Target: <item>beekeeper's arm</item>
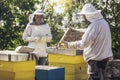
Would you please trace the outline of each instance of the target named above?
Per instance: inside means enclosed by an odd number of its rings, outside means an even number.
[[[32,42],[37,41],[40,39],[37,37],[31,37],[32,29],[30,25],[27,25],[26,29],[24,30],[23,35],[22,37],[24,41],[28,42]]]
[[[48,25],[48,23],[45,28],[46,28],[46,32],[48,32],[44,35],[46,36],[41,37],[42,42],[43,41],[50,42],[52,40],[52,36],[50,28]]]
[[[82,40],[77,41],[73,42],[68,42],[68,44],[67,44],[70,49],[72,47],[77,48],[82,50],[87,47],[94,42],[95,39],[97,35],[97,29],[96,31],[97,26],[94,25],[96,24],[91,24],[90,27],[89,25],[87,30],[82,37]]]

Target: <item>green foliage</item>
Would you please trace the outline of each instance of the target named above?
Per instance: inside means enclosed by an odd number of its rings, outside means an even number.
[[[120,1],[118,0],[106,0],[102,1],[98,1],[100,2],[95,4],[97,6],[95,7],[99,7],[97,8],[102,10],[103,17],[104,16],[108,22],[110,26],[112,37],[112,48],[114,55],[115,58],[120,58],[120,8],[119,10],[120,5]]]
[[[54,14],[54,10],[51,8],[53,8],[50,4],[46,5],[47,0],[46,1],[44,0],[38,0],[40,1],[36,0],[3,0],[1,1],[0,2],[0,24],[1,22],[0,27],[0,48],[1,50],[5,49],[9,49],[12,50],[16,48],[17,46],[22,45],[26,45],[22,39],[22,34],[28,22],[28,18],[29,14],[30,14],[34,11],[35,11],[36,7],[35,9],[35,4],[40,4],[39,8],[46,12],[46,17],[47,21],[51,28],[53,36],[53,39],[51,43],[49,43],[49,47],[50,45],[52,46],[54,45],[59,41],[63,34],[63,30],[60,28],[62,24],[61,23],[62,15],[56,14]]]
[[[51,32],[53,36],[53,38],[50,45],[48,46],[56,46],[58,42],[58,40],[59,42],[61,38],[64,33],[62,29],[61,30],[62,23],[61,22],[63,15],[54,13],[53,6],[49,5],[50,6],[46,9],[45,10],[47,16],[45,17],[47,17],[47,21],[49,25],[51,28]]]
[[[22,39],[22,33],[28,21],[28,14],[30,14],[33,9],[34,11],[34,1],[30,0],[3,0],[1,1],[0,2],[0,23],[1,21],[0,30],[0,49],[13,49],[17,47],[19,45],[25,44],[24,43]]]

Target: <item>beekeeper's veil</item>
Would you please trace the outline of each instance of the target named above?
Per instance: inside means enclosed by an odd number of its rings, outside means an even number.
[[[83,13],[86,17],[88,21],[92,22],[97,20],[103,18],[102,13],[101,15],[101,10],[96,10],[96,9],[92,4],[88,3],[84,5],[81,11],[82,12],[76,13],[79,15],[83,15]]]
[[[34,13],[29,15],[29,24],[33,22],[34,15],[41,15],[45,16],[44,12],[41,10],[36,10]]]

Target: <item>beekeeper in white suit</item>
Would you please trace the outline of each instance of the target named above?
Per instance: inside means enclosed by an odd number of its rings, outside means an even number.
[[[29,23],[28,23],[26,28],[23,33],[23,40],[30,43],[27,45],[32,47],[36,49],[32,52],[37,56],[38,60],[39,59],[37,63],[37,64],[42,65],[46,64],[47,53],[46,52],[47,42],[50,42],[52,38],[51,31],[49,26],[44,20],[44,15],[45,15],[43,11],[41,10],[36,10],[34,13],[29,16]]]
[[[62,41],[65,45],[69,47],[73,47],[84,50],[83,57],[84,55],[84,59],[88,64],[88,80],[106,80],[104,73],[105,73],[106,63],[107,65],[108,60],[113,59],[113,55],[111,47],[111,34],[109,26],[107,22],[103,17],[100,10],[96,10],[96,9],[92,4],[88,3],[84,5],[81,11],[81,12],[78,13],[79,16],[83,16],[83,17],[85,20],[90,22],[90,23],[86,31],[82,37],[82,40],[77,41],[73,42],[70,42]]]

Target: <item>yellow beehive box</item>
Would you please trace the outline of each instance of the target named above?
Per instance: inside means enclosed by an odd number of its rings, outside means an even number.
[[[87,75],[83,73],[78,73],[80,74],[69,75],[65,75],[65,80],[87,80]]]
[[[14,62],[4,61],[0,61],[0,70],[5,71],[13,72],[26,71],[34,71],[35,69],[35,60],[30,60],[32,61],[26,61]]]
[[[85,63],[84,58],[83,60],[83,55],[79,55],[75,56],[71,55],[57,54],[48,54],[48,62],[55,63],[66,63],[70,64],[68,63],[73,64]]]
[[[2,78],[1,76],[0,80],[36,80],[33,78],[24,78],[22,79],[23,78],[16,79],[12,79],[8,78],[10,79],[6,78]]]
[[[0,79],[3,80],[34,80],[35,75],[35,71],[28,71],[16,72],[2,71],[0,69]]]
[[[65,74],[69,75],[67,74],[71,75],[74,74],[72,75],[82,73],[87,74],[87,72],[86,63],[72,64],[58,63],[49,63],[49,66],[55,66],[64,67],[65,69]]]

